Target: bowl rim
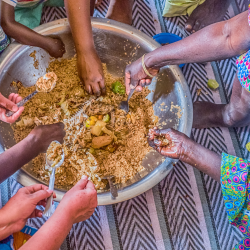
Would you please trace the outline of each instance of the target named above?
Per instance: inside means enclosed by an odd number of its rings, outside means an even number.
[[[169,172],[173,168],[173,164],[177,162],[177,160],[167,158],[164,162],[151,172],[144,177],[138,182],[132,184],[118,191],[118,197],[114,200],[111,199],[110,192],[98,193],[98,205],[108,205],[124,201],[130,199],[143,193],[150,189],[159,183]],[[99,27],[104,26],[112,29],[113,30],[120,30],[129,37],[135,36],[139,39],[143,39],[152,50],[160,47],[160,44],[142,32],[128,25],[115,21],[103,18],[91,18],[92,27],[98,26]],[[175,65],[163,67],[170,68],[178,81],[181,85],[186,96],[185,100],[187,105],[187,116],[185,125],[182,132],[189,136],[190,136],[191,132],[193,117],[193,109],[191,95],[186,81],[179,67]],[[7,64],[11,56],[15,55],[21,46],[25,46],[13,41],[2,54],[0,60],[0,71],[3,69],[5,64]],[[51,29],[60,28],[63,26],[69,26],[67,18],[44,24],[34,29],[36,31],[42,34],[47,34]],[[31,175],[21,168],[13,176],[19,183],[25,186],[40,183]],[[66,192],[59,189],[55,190],[57,196],[56,201],[60,201],[65,193]]]

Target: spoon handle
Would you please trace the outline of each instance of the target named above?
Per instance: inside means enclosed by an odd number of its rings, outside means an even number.
[[[135,90],[135,88],[133,89],[131,89],[129,94],[128,97],[127,101],[129,101],[129,100],[133,94]]]
[[[28,101],[36,94],[39,92],[37,90],[35,91],[16,104],[19,108],[20,107],[22,106]],[[11,111],[7,111],[6,114],[7,118],[8,117],[12,116],[15,112]]]
[[[50,217],[52,215],[53,211],[53,203],[52,205],[53,199],[53,192],[49,198],[48,197],[47,203],[45,209],[43,213],[45,216]],[[49,189],[53,191],[54,190],[55,174],[55,168],[52,168],[52,172],[50,176]]]
[[[109,177],[108,181],[109,179],[110,190],[112,199],[115,199],[118,195],[117,189],[114,185],[111,179]]]

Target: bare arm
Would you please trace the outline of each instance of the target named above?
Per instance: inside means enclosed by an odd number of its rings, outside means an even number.
[[[178,65],[184,63],[205,62],[229,58],[246,52],[250,47],[250,28],[248,22],[248,11],[246,11],[229,20],[213,24],[204,28],[182,40],[159,48],[145,55],[145,64],[151,75],[156,75],[160,68],[166,65]],[[126,67],[125,75],[126,90],[128,94],[130,90],[130,86],[135,86],[139,85],[136,90],[141,91],[143,86],[150,84],[151,78],[146,75],[142,67],[142,59],[140,58]]]
[[[90,2],[93,3],[93,0],[65,0],[65,4],[72,33],[75,44],[77,54],[77,58],[78,72],[80,77],[84,82],[86,91],[90,94],[94,94],[98,96],[105,93],[105,87],[103,71],[100,59],[99,58],[95,49],[93,37],[92,30],[90,15]]]
[[[199,144],[190,139],[184,134],[176,130],[172,129],[166,129],[160,130],[155,128],[149,131],[149,137],[148,142],[150,146],[151,146],[163,155],[171,158],[178,159],[194,167],[213,178],[216,181],[220,182],[221,170],[221,155],[213,152]],[[165,137],[169,142],[168,146],[164,146],[162,140],[158,137]]]
[[[13,38],[20,43],[25,45],[36,46],[42,48],[47,51],[48,51],[50,55],[57,58],[57,57],[61,57],[65,51],[63,43],[58,39],[53,38],[49,37],[43,36],[23,25],[15,21],[15,18],[14,7],[10,5],[3,1],[1,1],[1,25],[5,33],[12,38]]]
[[[159,68],[165,65],[179,64],[183,63],[204,62],[218,60],[228,58],[239,55],[247,51],[250,47],[250,28],[248,22],[248,11],[246,11],[229,20],[213,24],[199,31],[180,41],[160,48],[147,55],[145,59],[147,67],[154,67]]]
[[[65,134],[64,129],[63,131],[64,125],[61,123],[56,123],[58,124],[40,126],[36,127],[26,138],[1,154],[0,155],[0,183],[2,182],[35,157],[40,153],[46,151],[50,143],[54,140],[58,140],[59,142],[63,142],[63,138]]]

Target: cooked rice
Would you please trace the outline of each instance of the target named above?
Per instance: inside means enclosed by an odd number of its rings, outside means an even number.
[[[145,88],[141,93],[134,93],[129,103],[130,107],[130,111],[128,115],[118,109],[118,105],[122,100],[126,100],[127,96],[123,95],[114,94],[111,89],[111,84],[117,81],[124,82],[124,78],[116,78],[107,72],[106,65],[103,65],[107,94],[105,97],[101,97],[96,100],[94,96],[89,96],[84,90],[77,71],[76,58],[69,59],[56,60],[50,63],[48,70],[55,73],[58,78],[56,86],[50,93],[39,93],[25,105],[25,109],[21,116],[21,120],[15,123],[13,127],[15,138],[17,142],[25,138],[34,127],[41,124],[50,124],[58,122],[64,122],[66,134],[64,141],[63,147],[65,155],[65,160],[61,167],[56,170],[56,177],[55,184],[60,187],[74,185],[84,175],[88,175],[95,185],[97,189],[103,189],[106,185],[106,181],[101,179],[104,175],[114,175],[116,183],[124,183],[131,178],[137,173],[143,169],[141,163],[146,154],[151,150],[147,142],[147,137],[148,130],[154,126],[156,119],[154,115],[152,104],[146,97],[150,91]],[[91,140],[93,137],[88,129],[84,126],[86,119],[85,111],[94,112],[93,107],[100,105],[111,105],[115,107],[115,111],[111,111],[111,120],[106,127],[112,137],[113,141],[114,152],[109,152],[107,147],[94,150],[94,157],[89,153],[91,148]],[[33,165],[33,169],[37,177],[48,182],[49,174],[44,168],[45,162],[43,153],[32,161]],[[18,83],[18,92],[23,98],[35,90],[35,86],[27,88]]]

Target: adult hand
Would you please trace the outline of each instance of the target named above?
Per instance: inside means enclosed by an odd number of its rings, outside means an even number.
[[[142,66],[142,58],[139,58],[139,59],[132,63],[126,66],[125,73],[125,79],[126,91],[128,95],[131,89],[137,88],[135,89],[138,91],[142,91],[142,88],[148,85],[150,85],[152,78],[147,75],[144,70]],[[147,69],[151,75],[155,76],[158,74],[159,70],[159,69],[148,68]],[[146,57],[145,55],[144,60],[145,65],[147,68],[146,62]]]
[[[16,104],[22,100],[22,97],[17,94],[13,93],[11,93],[8,98],[9,99],[5,98],[1,93],[0,95],[0,120],[1,120],[7,123],[14,123],[19,117],[23,111],[24,109],[24,107],[22,107],[18,108]],[[9,110],[16,112],[12,115],[13,116],[7,117],[6,115],[6,109]],[[1,107],[2,105],[4,108]]]
[[[63,213],[68,215],[70,220],[71,220],[72,224],[87,220],[93,213],[95,209],[97,206],[97,192],[96,192],[94,184],[90,181],[89,182],[87,176],[83,176],[83,178],[72,188],[65,194],[57,209],[63,211]]]
[[[95,50],[96,49],[94,49],[86,53],[82,54],[81,54],[77,56],[77,62],[78,70],[80,78],[84,81],[86,91],[90,94],[93,94],[97,96],[104,95],[106,93],[104,77],[102,65],[100,60]]]
[[[46,49],[50,55],[51,57],[58,58],[62,57],[65,52],[65,46],[61,39],[57,38],[48,37],[46,38],[47,40]]]
[[[154,129],[150,129],[149,132],[148,136],[148,141],[149,145],[159,152],[161,155],[176,159],[181,159],[185,157],[186,157],[186,152],[188,152],[188,148],[190,152],[190,147],[192,144],[192,140],[190,139],[184,134],[180,132],[173,129],[167,129],[159,130],[156,126]],[[169,145],[164,145],[163,141],[158,137],[163,137],[169,141]]]
[[[11,198],[1,210],[2,215],[2,219],[6,220],[6,221],[11,229],[12,233],[20,231],[25,225],[28,218],[38,217],[42,217],[42,211],[36,209],[36,205],[41,205],[45,207],[46,205],[47,198],[49,198],[53,192],[45,186],[41,184],[37,184],[19,189],[17,193]],[[54,199],[56,196],[54,193]]]
[[[60,123],[57,123],[49,125],[40,125],[36,127],[32,130],[28,136],[33,136],[35,139],[35,141],[38,142],[34,144],[34,146],[37,145],[40,147],[40,151],[42,152],[46,151],[49,146],[51,142],[56,140],[61,143],[63,143],[63,139],[66,133],[64,130],[64,125],[62,122],[58,122]]]

